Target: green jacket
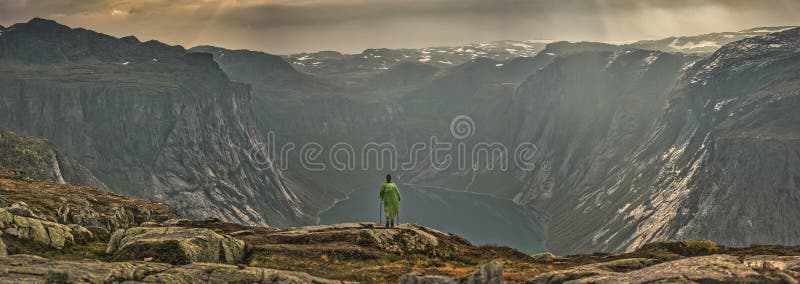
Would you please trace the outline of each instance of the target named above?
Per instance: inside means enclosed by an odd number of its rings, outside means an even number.
[[[400,200],[401,199],[399,191],[395,183],[385,182],[381,186],[379,198],[383,203],[384,211],[388,219],[392,219],[395,218],[399,210]]]

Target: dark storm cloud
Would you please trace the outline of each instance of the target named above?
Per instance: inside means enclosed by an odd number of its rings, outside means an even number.
[[[144,39],[154,38],[170,43],[187,45],[206,44],[281,52],[330,49],[352,52],[371,47],[408,47],[507,39],[625,40],[660,37],[677,34],[694,34],[718,31],[731,31],[757,26],[798,24],[795,20],[800,12],[800,0],[766,0],[756,1],[734,0],[653,0],[647,1],[597,0],[526,1],[518,0],[328,0],[237,0],[178,1],[156,0],[70,0],[52,1],[30,0],[0,0],[0,24],[6,25],[27,20],[34,16],[51,18],[72,26],[80,26],[119,36],[132,34]]]

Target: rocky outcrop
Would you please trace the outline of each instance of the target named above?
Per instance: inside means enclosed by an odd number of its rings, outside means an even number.
[[[745,265],[757,271],[768,273],[773,273],[784,283],[797,283],[800,278],[800,256],[787,256],[765,255],[757,255],[755,256],[747,257],[742,261]]]
[[[543,274],[525,283],[671,283],[675,282],[686,283],[796,283],[800,275],[800,258],[796,256],[759,255],[738,257],[724,254],[690,257],[661,263],[657,260],[636,258],[624,259],[578,266],[569,269],[552,271]]]
[[[55,146],[42,138],[19,135],[0,126],[0,169],[12,169],[18,171],[23,175],[34,180],[63,184],[66,183],[90,186],[102,189],[107,189],[106,185],[86,168],[78,162],[57,150]]]
[[[550,272],[545,273],[528,282],[533,283],[564,283],[569,281],[591,277],[607,276],[619,274],[619,273],[634,270],[641,269],[659,262],[653,259],[633,258],[634,259],[623,259],[600,263],[579,266],[569,269]]]
[[[0,178],[0,206],[5,206],[10,213],[20,216],[39,219],[72,227],[77,239],[83,239],[89,236],[96,237],[105,240],[116,230],[138,226],[145,222],[161,222],[178,217],[175,211],[164,204],[118,195],[94,188],[77,186],[69,184],[57,184],[32,181],[18,177],[13,179],[5,178]]]
[[[0,228],[3,232],[2,238],[12,237],[21,241],[44,246],[48,246],[56,249],[60,249],[67,245],[75,243],[75,238],[72,233],[72,229],[68,226],[35,218],[27,217],[13,214],[8,210],[4,208],[0,208]]]
[[[243,260],[245,247],[244,242],[229,236],[217,234],[213,230],[201,228],[167,227],[138,227],[118,230],[111,236],[106,253],[112,254],[115,261],[132,260],[142,260],[146,258],[150,258],[155,261],[176,264],[185,264],[195,262],[207,262],[237,264]]]
[[[201,263],[196,263],[183,266],[179,266],[155,275],[151,275],[143,279],[142,282],[163,283],[195,283],[199,282],[220,283],[285,283],[292,284],[315,283],[323,284],[328,283],[348,283],[343,281],[336,281],[312,276],[307,273],[291,271],[249,267],[242,268],[230,265]]]
[[[589,277],[582,277],[574,279],[570,283],[667,283],[671,282],[692,283],[737,283],[767,281],[764,277],[744,264],[735,257],[728,255],[711,255],[709,256],[693,257],[655,265],[645,268],[625,273],[611,273]],[[546,281],[542,282],[535,281],[532,283],[563,283],[556,281],[550,282]]]
[[[341,224],[299,227],[272,233],[267,236],[272,242],[283,243],[321,243],[346,240],[390,253],[401,254],[413,254],[418,253],[431,254],[445,254],[450,253],[448,247],[452,245],[448,243],[440,245],[440,238],[453,238],[446,234],[433,229],[413,224],[401,224],[392,229],[376,227],[374,223],[345,223]],[[467,242],[460,239],[458,241]]]
[[[12,214],[25,217],[38,218],[39,218],[30,208],[25,202],[15,202],[10,206],[6,208],[7,211]]]
[[[480,283],[493,284],[499,284],[504,283],[503,278],[503,269],[502,264],[496,261],[493,261],[464,276],[453,278],[442,276],[421,276],[410,274],[403,275],[400,279],[400,283],[405,284],[476,284]]]
[[[239,267],[231,265],[204,263],[196,263],[179,266],[174,266],[170,264],[138,261],[132,262],[105,262],[93,260],[75,260],[71,261],[53,260],[27,255],[15,255],[0,259],[0,282],[9,283],[113,283],[126,282],[149,283],[321,283],[342,283],[312,276],[306,273],[249,267]]]

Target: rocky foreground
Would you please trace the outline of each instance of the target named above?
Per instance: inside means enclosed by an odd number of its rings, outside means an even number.
[[[411,224],[404,224],[390,230],[371,223],[355,223],[282,229],[244,226],[212,219],[200,221],[185,220],[164,204],[116,195],[90,187],[35,181],[18,171],[0,170],[0,283],[106,283],[129,282],[162,283],[328,283],[351,282],[451,283],[549,283],[754,282],[796,283],[800,276],[800,247],[758,245],[745,248],[730,248],[708,241],[690,241],[648,244],[630,253],[557,256],[548,253],[528,255],[509,248],[492,246],[474,246],[458,236]]]

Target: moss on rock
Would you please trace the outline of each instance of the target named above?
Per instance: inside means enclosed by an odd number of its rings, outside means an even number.
[[[226,235],[219,234],[209,229],[199,228],[171,227],[138,227],[118,230],[112,235],[106,252],[113,255],[112,259],[117,261],[128,260],[140,260],[151,257],[157,261],[175,264],[184,264],[194,262],[240,263],[244,256],[244,242]]]

